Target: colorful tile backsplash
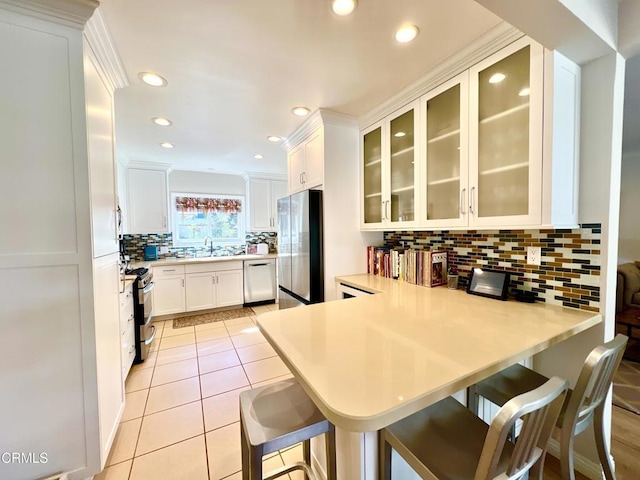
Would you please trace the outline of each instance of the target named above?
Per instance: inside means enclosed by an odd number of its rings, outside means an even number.
[[[161,247],[168,247],[168,253],[158,253],[158,259],[169,258],[208,257],[210,253],[210,247],[202,245],[191,247],[181,247],[173,246],[172,233],[166,233],[164,234],[139,234],[133,235],[127,234],[123,235],[126,254],[130,255],[132,262],[144,260],[144,247],[150,245]],[[241,255],[246,253],[246,244],[252,244],[265,243],[269,245],[269,253],[277,253],[277,234],[273,232],[247,232],[245,236],[245,245],[232,245],[218,246],[214,245],[213,255],[218,256]]]
[[[581,228],[571,229],[452,231],[396,231],[384,233],[384,246],[421,249],[443,249],[449,252],[448,263],[459,271],[461,285],[466,286],[471,267],[483,267],[512,272],[510,288],[535,292],[539,301],[597,312],[600,307],[600,293],[599,280],[601,264],[600,260],[601,224],[582,224]],[[526,264],[526,246],[539,246],[542,253],[540,266]]]

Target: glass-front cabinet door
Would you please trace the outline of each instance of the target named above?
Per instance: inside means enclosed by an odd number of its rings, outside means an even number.
[[[368,228],[383,227],[383,217],[385,204],[383,200],[383,182],[382,173],[383,169],[382,160],[384,148],[383,143],[383,139],[385,139],[384,126],[384,121],[375,124],[362,132],[361,141],[362,163],[361,167],[362,175],[362,186],[363,184],[362,199],[363,225]]]
[[[388,192],[383,214],[388,224],[401,228],[416,225],[418,218],[417,213],[418,201],[419,143],[418,139],[419,109],[419,102],[415,101],[390,115],[386,118],[388,141]]]
[[[380,122],[369,127],[361,133],[362,170],[362,225],[364,229],[395,228],[411,227],[417,225],[419,217],[417,212],[418,202],[419,159],[418,152],[420,143],[418,140],[419,102],[416,101],[393,113]]]
[[[470,69],[470,99],[469,118],[470,130],[469,225],[532,225],[541,223],[542,128],[543,48],[522,39]]]
[[[423,221],[429,226],[438,227],[461,226],[468,225],[468,122],[468,71],[449,81],[422,97],[422,114],[423,118],[422,129],[425,160],[425,168],[422,174],[422,209]]]

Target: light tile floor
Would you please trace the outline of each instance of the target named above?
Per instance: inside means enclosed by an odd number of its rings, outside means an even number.
[[[289,371],[257,329],[254,316],[197,326],[173,329],[173,321],[156,322],[158,337],[146,362],[133,367],[126,382],[126,408],[104,471],[95,477],[96,480],[237,480],[241,479],[241,469],[238,394],[245,389],[290,377]],[[266,457],[264,463],[264,472],[302,459],[302,447],[298,445]],[[277,305],[254,307],[256,315],[277,308]],[[301,479],[300,471],[290,475],[292,480]]]

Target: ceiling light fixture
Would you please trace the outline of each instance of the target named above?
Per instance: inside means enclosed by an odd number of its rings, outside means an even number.
[[[406,133],[402,131],[399,131],[394,134],[395,137],[402,137],[406,136]]]
[[[410,42],[416,38],[419,32],[418,26],[413,25],[405,25],[398,29],[395,34],[395,40],[399,43],[406,43]]]
[[[257,159],[263,159],[264,157],[265,156],[261,154],[258,154],[254,155],[254,158]]]
[[[164,143],[160,143],[160,146],[167,149],[171,149],[175,148],[175,145],[169,142],[162,142]]]
[[[525,87],[517,94],[522,97],[529,96],[530,94],[530,89],[529,87]]]
[[[357,5],[357,0],[332,0],[331,6],[332,10],[335,14],[340,16],[344,16],[348,15],[353,12]]]
[[[294,107],[291,111],[294,115],[302,117],[306,116],[310,113],[310,109],[306,107],[302,106],[297,106],[299,107]]]
[[[497,84],[503,81],[506,77],[506,75],[502,73],[499,72],[494,74],[488,79],[489,83],[493,84]]]
[[[279,142],[283,139],[281,137],[272,135],[273,136],[268,136],[267,139],[272,142]]]
[[[150,86],[159,87],[163,87],[168,84],[167,80],[159,75],[151,72],[141,72],[137,75],[141,81]]]
[[[151,119],[154,124],[161,126],[171,126],[172,122],[168,119],[163,117],[154,117]]]

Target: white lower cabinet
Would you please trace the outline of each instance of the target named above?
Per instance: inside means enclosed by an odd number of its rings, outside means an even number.
[[[194,311],[212,308],[239,305],[243,303],[243,265],[241,261],[229,261],[231,262],[208,263],[186,266],[186,311]]]
[[[216,307],[215,285],[216,277],[214,273],[194,273],[186,275],[186,311],[193,311]]]
[[[243,281],[243,269],[238,270],[233,270],[217,272],[216,295],[216,306],[220,307],[238,305],[242,304],[244,300]]]
[[[153,315],[157,316],[177,313],[181,313],[185,311],[185,278],[184,273],[180,274],[165,276],[161,278],[157,278],[154,268],[154,280],[155,284],[153,294]]]

